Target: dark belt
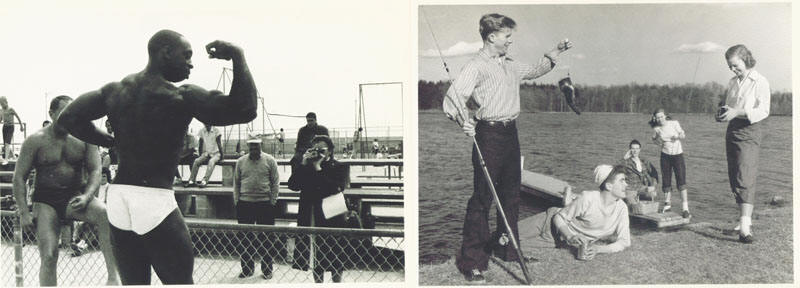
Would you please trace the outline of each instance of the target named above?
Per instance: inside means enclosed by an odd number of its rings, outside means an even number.
[[[489,127],[501,127],[506,128],[515,126],[516,121],[515,119],[502,121],[490,121],[474,119],[477,121],[477,125],[481,125]]]

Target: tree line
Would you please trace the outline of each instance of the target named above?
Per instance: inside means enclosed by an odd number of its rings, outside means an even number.
[[[713,82],[702,84],[668,84],[664,85],[644,84],[632,84],[608,86],[598,85],[576,85],[579,95],[576,105],[581,111],[596,112],[650,113],[658,108],[663,108],[670,113],[715,113],[719,104],[724,101],[725,89],[723,85]],[[533,82],[523,82],[520,88],[521,101],[520,106],[522,112],[566,112],[571,110],[566,103],[563,95],[555,84],[541,84]],[[449,82],[443,81],[434,82],[421,80],[418,83],[418,106],[420,110],[441,109],[444,96],[449,86]],[[792,92],[778,92],[772,91],[771,96],[770,115],[792,115]]]

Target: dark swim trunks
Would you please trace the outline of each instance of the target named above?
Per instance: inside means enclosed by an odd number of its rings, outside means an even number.
[[[60,220],[65,220],[67,206],[70,199],[80,194],[83,189],[81,188],[44,188],[36,187],[32,197],[32,201],[46,204],[55,209]]]
[[[14,129],[14,125],[8,125],[4,124],[2,129],[3,141],[4,144],[9,144],[12,142],[13,138]]]

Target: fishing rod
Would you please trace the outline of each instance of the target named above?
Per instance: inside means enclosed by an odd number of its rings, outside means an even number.
[[[502,219],[511,242],[518,255],[518,260],[526,280],[526,284],[531,285],[532,283],[523,255],[513,231],[510,226],[490,175],[477,141],[474,135],[469,138],[471,138],[481,166],[484,175],[498,209],[500,215]],[[448,81],[452,89],[452,77],[448,66],[443,56],[432,27],[422,7],[420,7],[420,10],[432,36],[437,49],[437,51],[447,73]],[[455,104],[457,112],[462,119],[462,123],[466,123],[468,120],[467,115],[462,109],[462,103],[457,91],[454,88],[455,100],[445,94],[445,99],[449,99],[456,102]]]

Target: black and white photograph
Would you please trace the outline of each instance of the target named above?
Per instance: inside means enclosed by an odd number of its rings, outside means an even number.
[[[421,5],[417,8],[419,196],[419,284],[440,286],[481,285],[566,285],[789,284],[794,282],[792,129],[792,3],[709,3],[555,3],[520,5]]]
[[[404,110],[405,101],[413,94],[410,45],[412,4],[405,1],[308,1],[294,2],[226,1],[85,1],[5,1],[0,9],[0,50],[5,56],[0,87],[4,141],[0,169],[2,200],[0,256],[4,267],[0,278],[3,287],[23,286],[210,285],[322,283],[384,283],[399,287],[406,281],[406,253],[413,253],[405,232],[405,178],[403,153],[407,145]]]

